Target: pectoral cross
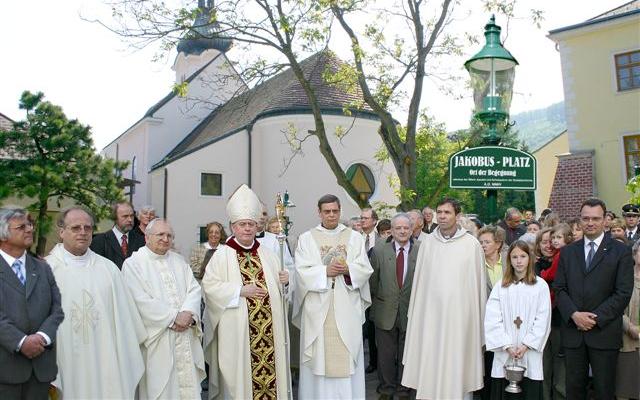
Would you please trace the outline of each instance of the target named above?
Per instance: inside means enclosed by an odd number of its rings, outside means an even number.
[[[517,318],[513,321],[519,331],[521,325],[523,321],[521,320],[519,316],[517,316]]]

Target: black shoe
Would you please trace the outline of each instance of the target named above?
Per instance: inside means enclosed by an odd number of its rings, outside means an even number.
[[[365,373],[368,374],[373,372],[378,368],[374,365],[368,365],[365,370]]]

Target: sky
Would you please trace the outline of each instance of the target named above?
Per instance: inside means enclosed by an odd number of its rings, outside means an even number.
[[[169,92],[176,77],[171,67],[175,56],[174,52],[160,62],[153,62],[154,49],[135,50],[126,42],[100,25],[83,20],[81,16],[108,16],[108,10],[100,0],[26,0],[0,2],[0,113],[16,120],[24,119],[24,112],[17,107],[23,90],[44,92],[46,99],[62,107],[67,116],[91,126],[96,148],[100,150],[143,116],[145,111]],[[524,14],[530,8],[543,9],[545,18],[540,28],[535,27],[528,18],[513,19],[510,23],[507,37],[504,44],[519,62],[516,73],[511,114],[544,107],[563,100],[563,94],[560,58],[554,42],[546,37],[549,30],[579,23],[625,3],[625,0],[520,0],[519,6]],[[422,106],[438,121],[445,123],[448,131],[467,127],[473,105],[471,94],[458,98],[438,90],[438,81],[429,81],[426,85]],[[470,33],[481,34],[490,14],[480,9],[478,0],[462,0],[463,6],[470,6],[473,12],[460,16],[456,23],[458,34],[466,30]],[[447,68],[463,72],[462,62],[480,50],[481,44],[464,49],[466,54]],[[505,23],[498,18],[497,25]]]

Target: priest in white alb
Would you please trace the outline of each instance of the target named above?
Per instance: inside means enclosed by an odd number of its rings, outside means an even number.
[[[61,293],[63,310],[67,316],[60,326],[57,335],[57,353],[58,375],[53,384],[64,399],[133,399],[138,384],[144,372],[144,365],[139,345],[145,339],[145,330],[122,278],[120,271],[114,263],[89,249],[92,237],[93,217],[80,207],[72,207],[60,212],[56,226],[62,243],[57,244],[46,258],[51,267]]]
[[[365,321],[365,309],[371,305],[369,278],[373,271],[368,259],[362,235],[339,223],[340,217],[340,201],[335,195],[325,195],[318,200],[318,210],[321,224],[302,234],[299,238],[295,255],[296,273],[296,285],[294,305],[294,324],[300,328],[300,368],[299,399],[365,399],[365,389],[362,325]]]
[[[483,387],[483,354],[484,336],[483,323],[486,299],[486,271],[484,267],[484,253],[477,239],[457,223],[457,217],[461,210],[459,201],[446,197],[438,205],[436,211],[438,226],[421,244],[417,257],[408,312],[408,321],[403,359],[404,368],[401,384],[417,390],[417,399],[439,400],[444,399],[471,399],[474,391]]]
[[[146,244],[125,261],[122,270],[127,285],[147,331],[147,337],[143,344],[143,354],[146,370],[139,387],[139,398],[148,400],[162,399],[199,400],[201,395],[201,383],[205,378],[203,350],[200,341],[202,334],[200,319],[201,289],[194,277],[191,268],[182,256],[171,250],[174,234],[168,222],[161,219],[155,219],[147,225],[145,232]]]
[[[288,273],[285,269],[281,271],[278,257],[270,250],[262,245],[255,239],[262,210],[259,199],[252,190],[243,184],[232,195],[227,205],[227,210],[233,234],[222,249],[214,254],[208,264],[202,282],[208,312],[214,331],[213,341],[209,349],[210,374],[209,398],[228,399],[288,399],[291,389],[287,368],[286,334],[287,320],[283,312],[282,291],[288,283]]]

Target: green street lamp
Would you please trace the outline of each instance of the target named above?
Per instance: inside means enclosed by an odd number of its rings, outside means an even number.
[[[483,136],[483,145],[495,146],[500,144],[500,136],[498,132],[498,126],[502,132],[508,123],[508,113],[511,103],[513,91],[513,85],[515,74],[515,67],[518,63],[508,50],[503,47],[500,39],[501,27],[495,24],[495,18],[493,14],[485,27],[484,33],[486,42],[482,49],[464,64],[470,75],[471,83],[474,93],[474,115],[482,124],[485,129]],[[497,190],[491,189],[486,191],[488,217],[489,223],[494,223],[497,219]]]
[[[503,47],[500,39],[501,27],[495,24],[495,16],[492,16],[485,26],[485,34],[486,43],[481,50],[464,64],[471,77],[471,84],[474,91],[474,101],[475,105],[474,114],[488,128],[484,137],[485,144],[492,145],[498,145],[500,141],[498,133],[498,124],[505,124],[508,120],[508,112],[511,104],[515,71],[515,67],[518,63],[508,50]]]

